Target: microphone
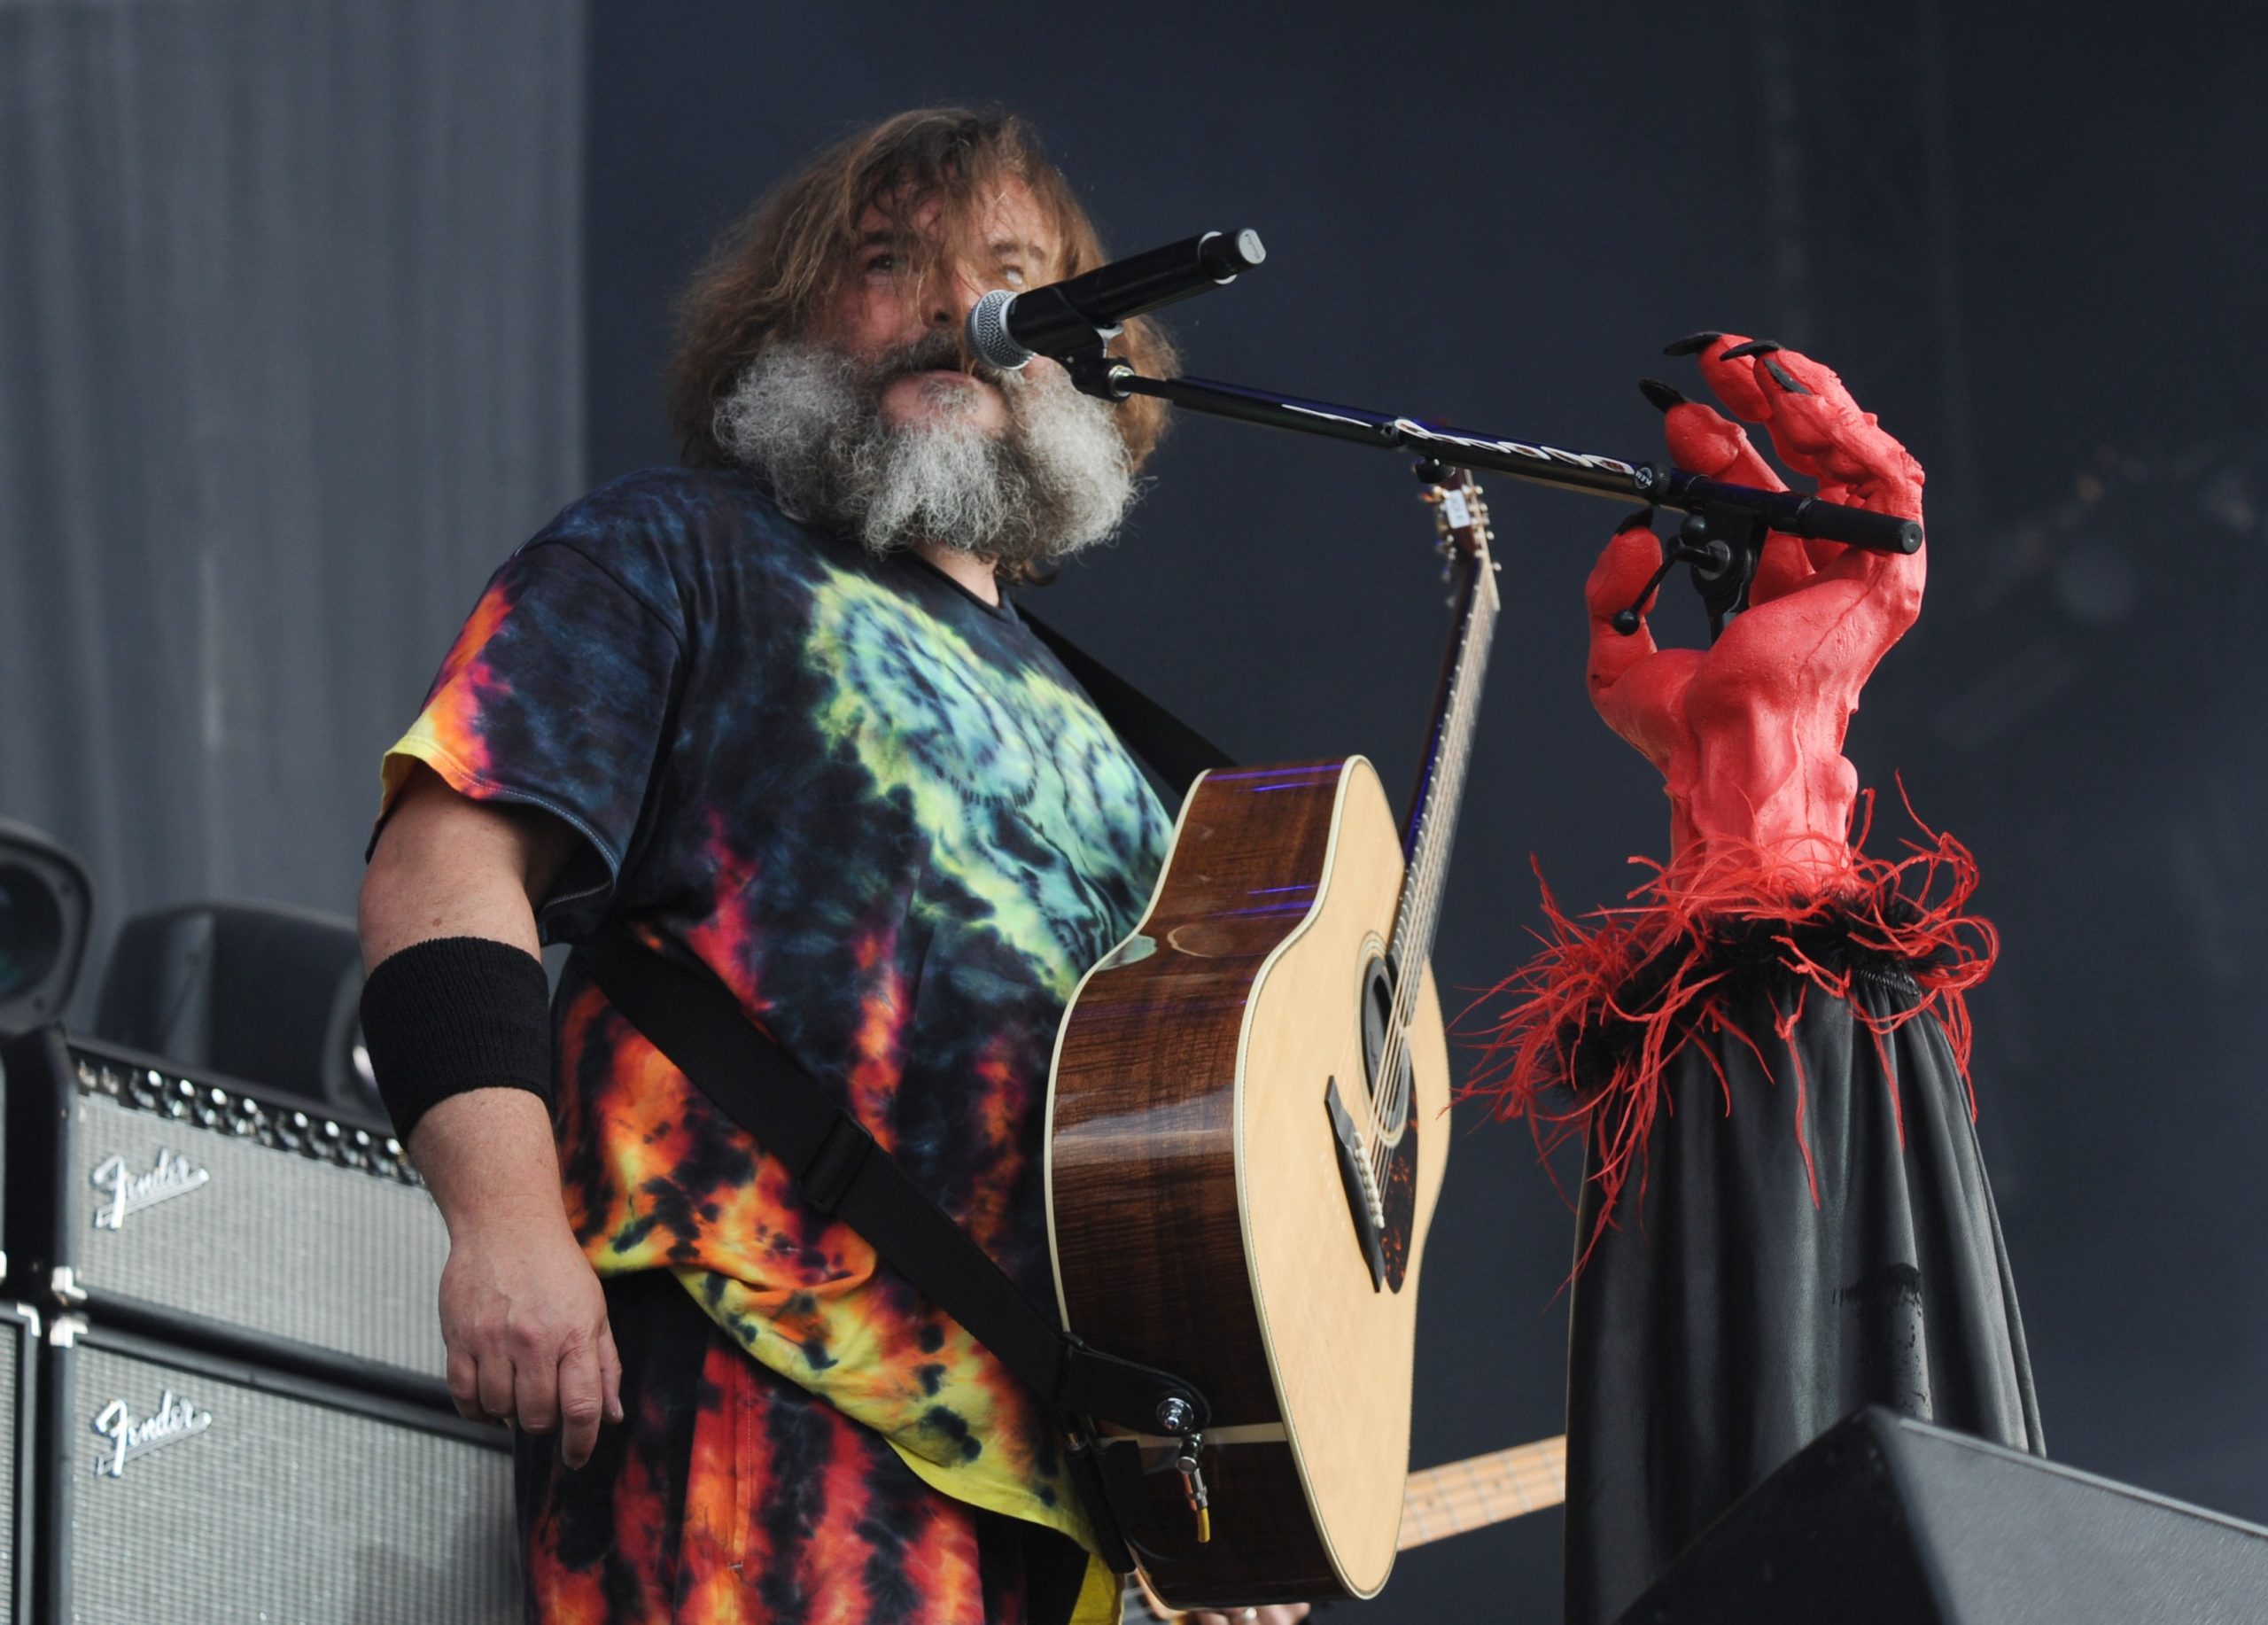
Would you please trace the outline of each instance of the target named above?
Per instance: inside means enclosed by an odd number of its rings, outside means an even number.
[[[1211,231],[1107,264],[1068,280],[1021,292],[996,289],[983,295],[969,312],[965,330],[969,348],[979,361],[1006,372],[1020,369],[1037,354],[1058,360],[1097,353],[1126,320],[1227,283],[1264,260],[1265,250],[1257,233],[1246,229],[1232,235]]]

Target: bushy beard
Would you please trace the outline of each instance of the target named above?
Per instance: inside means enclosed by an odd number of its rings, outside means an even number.
[[[766,478],[782,508],[793,517],[857,539],[878,556],[928,540],[992,562],[1006,574],[1091,545],[1113,534],[1137,491],[1130,458],[1105,403],[1077,393],[1060,372],[980,374],[1001,389],[1008,417],[1004,429],[988,430],[976,420],[982,404],[969,385],[945,379],[923,380],[930,414],[914,424],[892,424],[882,415],[881,398],[892,383],[910,374],[965,367],[955,336],[940,331],[867,363],[819,345],[796,340],[778,341],[750,365],[717,407],[714,432],[728,455]]]

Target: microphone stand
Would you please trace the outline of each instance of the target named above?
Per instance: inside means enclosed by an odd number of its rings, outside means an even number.
[[[1083,393],[1115,402],[1142,394],[1208,415],[1386,449],[1414,451],[1438,463],[1504,473],[1534,483],[1673,509],[1687,515],[1651,585],[1614,623],[1626,636],[1636,630],[1639,609],[1670,567],[1686,562],[1710,615],[1713,641],[1748,603],[1749,591],[1767,533],[1775,531],[1883,552],[1912,554],[1923,544],[1920,523],[1791,492],[1775,492],[1710,479],[1681,470],[1486,434],[1195,377],[1149,378],[1097,344],[1056,356]]]

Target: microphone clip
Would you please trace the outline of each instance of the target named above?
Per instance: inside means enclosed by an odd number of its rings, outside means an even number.
[[[1134,369],[1124,359],[1109,354],[1104,347],[1106,341],[1099,338],[1091,349],[1059,357],[1075,387],[1083,393],[1113,402],[1122,402],[1130,398],[1133,393],[1125,381],[1138,377]]]
[[[1769,528],[1762,517],[1730,508],[1706,504],[1686,515],[1675,534],[1663,546],[1664,561],[1629,605],[1615,613],[1610,623],[1619,636],[1635,635],[1642,622],[1644,607],[1673,569],[1681,563],[1689,566],[1691,580],[1710,615],[1709,634],[1713,644],[1736,617],[1749,607],[1749,593]]]

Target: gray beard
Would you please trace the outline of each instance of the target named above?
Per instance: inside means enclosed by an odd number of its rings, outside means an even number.
[[[799,340],[779,341],[750,364],[717,406],[714,432],[730,457],[764,477],[789,516],[858,540],[878,556],[929,540],[969,554],[1009,572],[1093,545],[1114,533],[1138,490],[1127,452],[1105,403],[1078,393],[1060,373],[983,375],[1000,386],[1008,411],[1006,429],[990,432],[974,421],[972,391],[944,380],[929,386],[936,416],[913,425],[892,425],[881,415],[880,398],[890,381],[911,371],[961,365],[958,346],[941,334],[864,364],[834,349]]]

